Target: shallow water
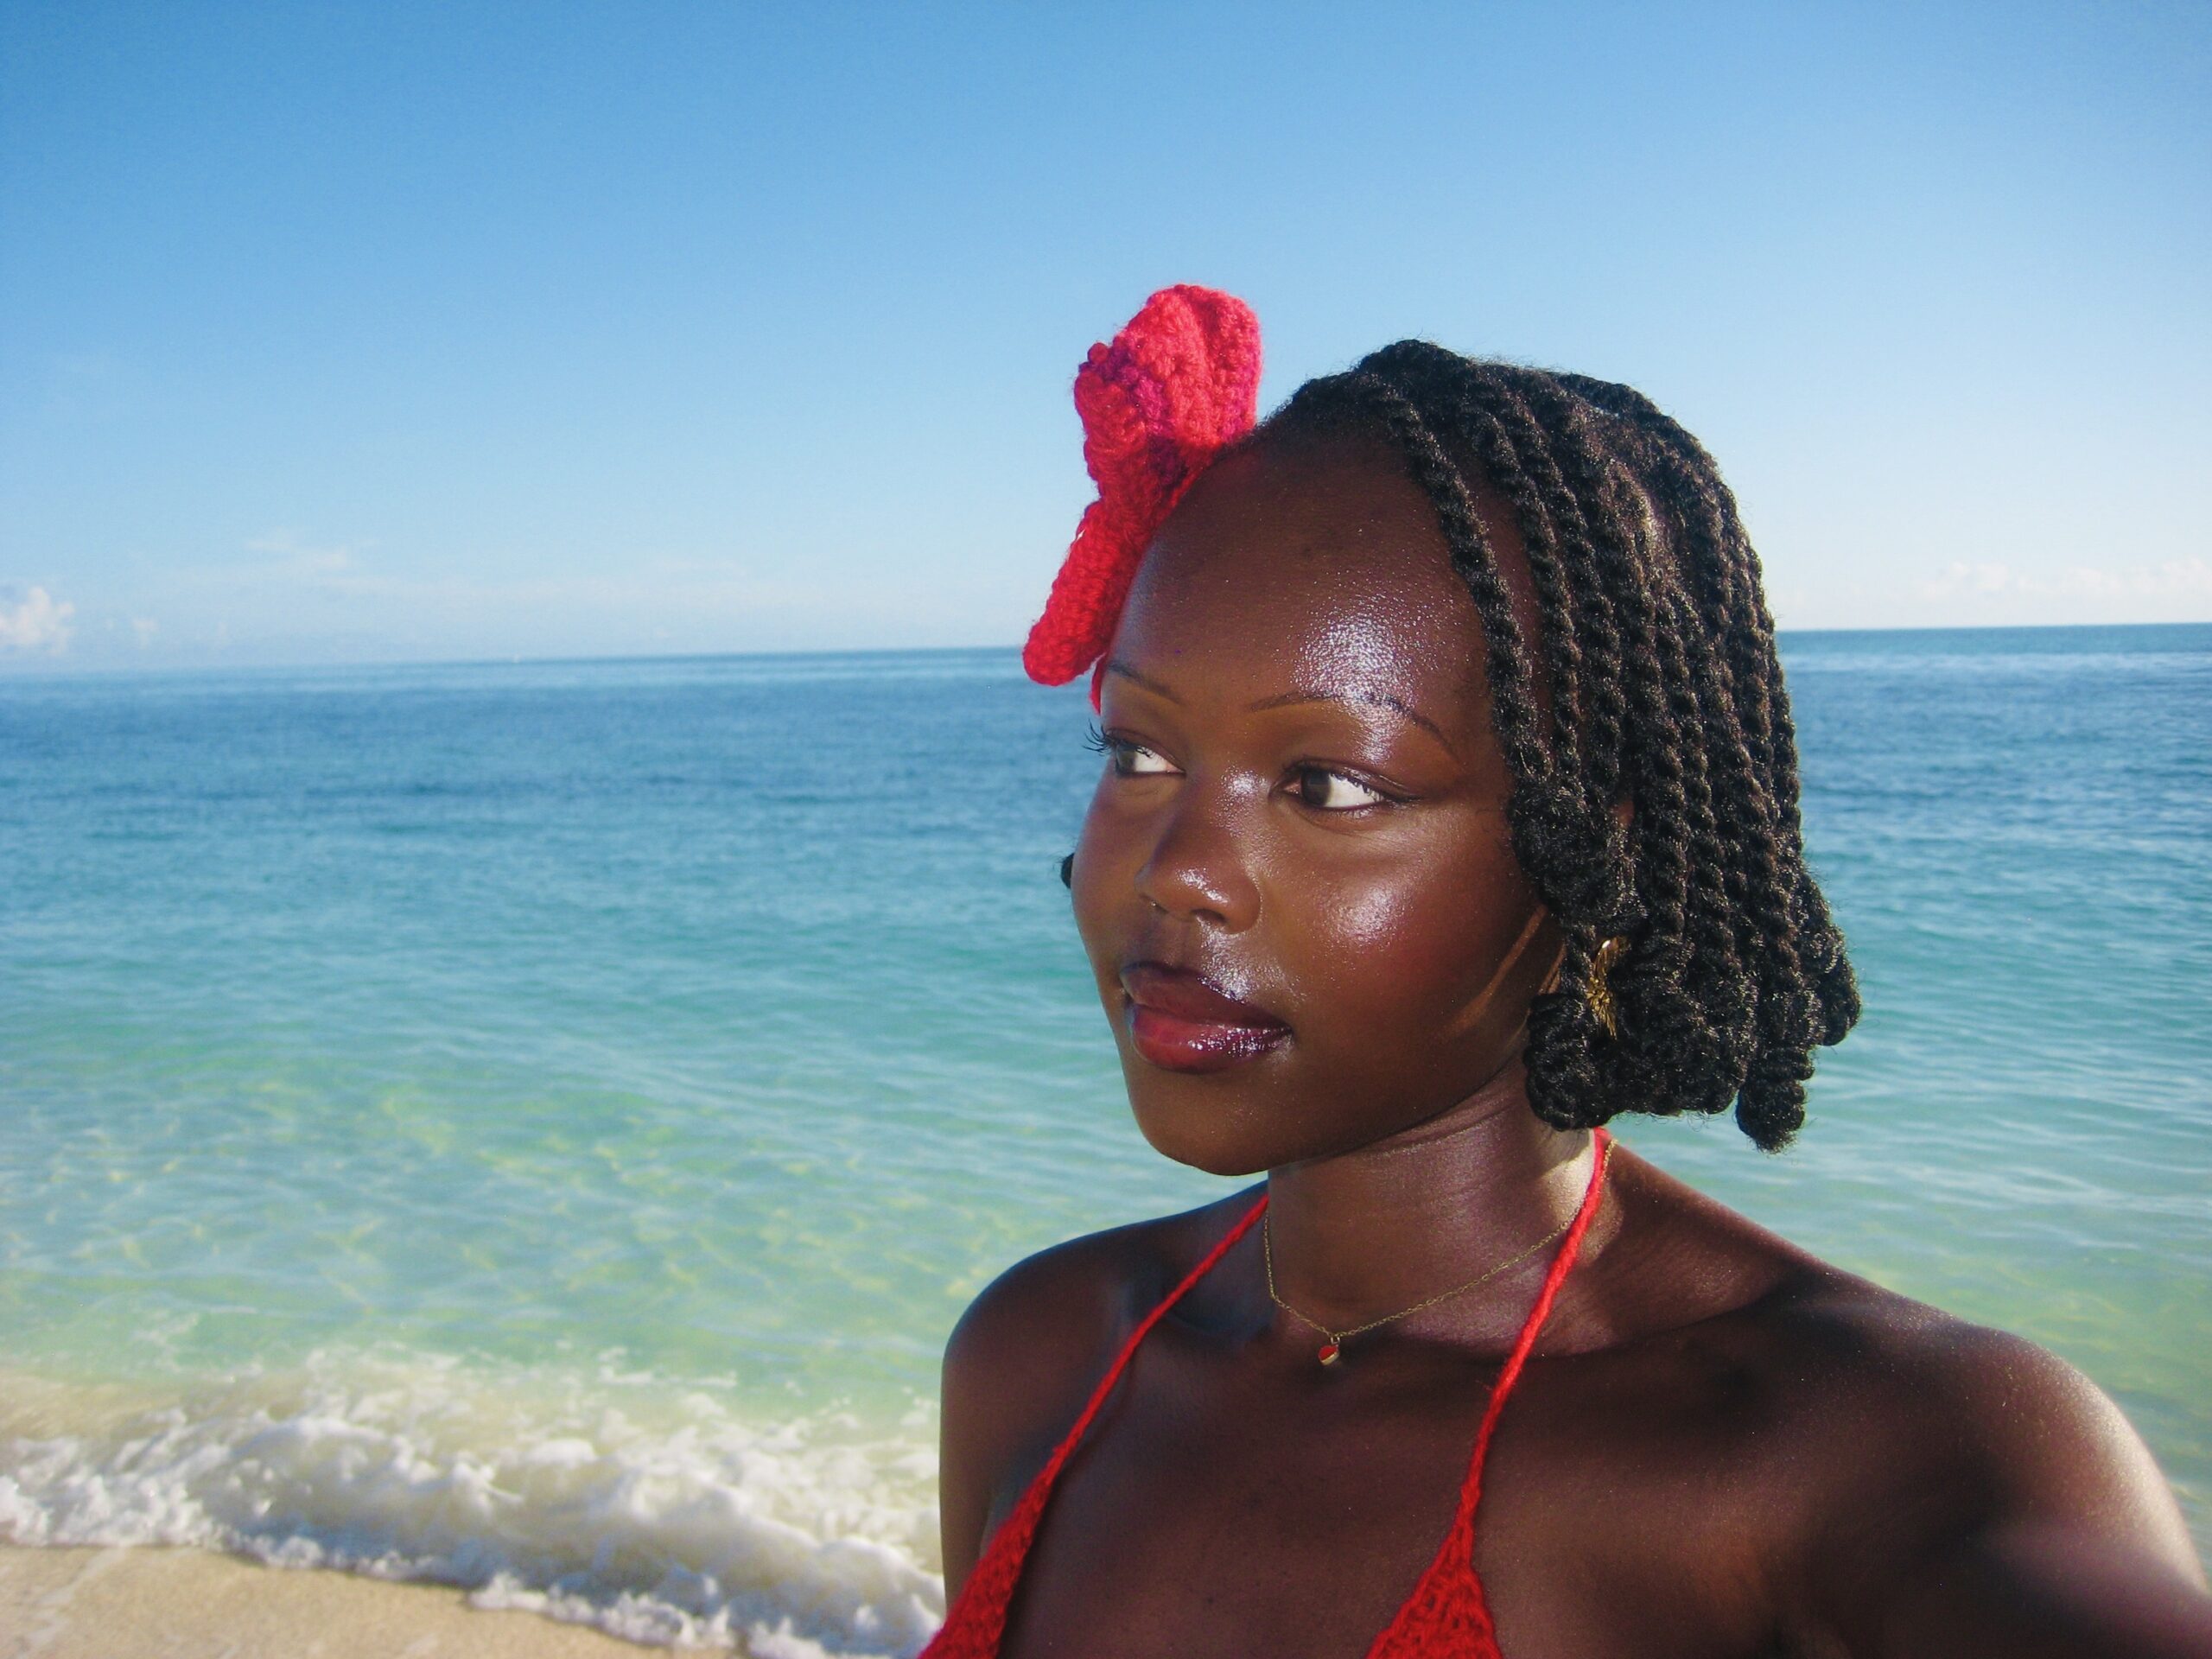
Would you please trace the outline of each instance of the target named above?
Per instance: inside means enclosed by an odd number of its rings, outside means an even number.
[[[1204,1199],[1221,1188],[1155,1158],[1134,1133],[1055,874],[1094,776],[1080,695],[1031,687],[1007,652],[0,681],[0,1539],[219,1542],[272,1557],[457,1578],[502,1598],[664,1639],[747,1630],[771,1652],[910,1652],[937,1614],[931,1402],[938,1348],[965,1300],[1010,1259],[1067,1233]],[[1725,1122],[1634,1125],[1637,1147],[1821,1253],[1904,1291],[2051,1344],[2123,1402],[2212,1539],[2212,627],[1793,636],[1784,645],[1802,733],[1812,854],[1852,941],[1870,1012],[1815,1082],[1814,1127],[1785,1158],[1762,1158]]]

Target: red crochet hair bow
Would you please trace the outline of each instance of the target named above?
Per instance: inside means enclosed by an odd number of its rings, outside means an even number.
[[[1084,432],[1084,461],[1100,493],[1085,512],[1043,613],[1029,634],[1022,660],[1030,677],[1044,684],[1062,684],[1101,662],[1146,548],[1186,489],[1221,451],[1255,426],[1261,351],[1257,320],[1249,307],[1230,295],[1202,287],[1179,285],[1157,291],[1109,344],[1094,345],[1077,374],[1073,395]]]

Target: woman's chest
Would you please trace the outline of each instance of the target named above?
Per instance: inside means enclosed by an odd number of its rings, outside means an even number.
[[[1491,1380],[1480,1368],[1338,1390],[1236,1387],[1160,1368],[1103,1415],[1055,1490],[1013,1606],[1003,1653],[1010,1659],[1147,1659],[1147,1656],[1267,1653],[1275,1659],[1357,1659],[1399,1611],[1446,1543]],[[1538,1364],[1503,1414],[1484,1471],[1474,1554],[1508,1659],[1748,1656],[1772,1650],[1762,1567],[1740,1541],[1757,1535],[1763,1455],[1699,1412],[1595,1366]]]

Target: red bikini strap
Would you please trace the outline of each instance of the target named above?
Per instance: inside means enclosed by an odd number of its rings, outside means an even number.
[[[1369,1648],[1368,1659],[1421,1659],[1446,1650],[1496,1659],[1499,1651],[1493,1618],[1474,1560],[1474,1522],[1488,1451],[1504,1406],[1522,1370],[1599,1209],[1610,1152],[1610,1139],[1602,1129],[1593,1132],[1593,1165],[1586,1191],[1490,1396],[1466,1471],[1456,1516],[1438,1553],[1395,1617]]]
[[[925,1651],[923,1659],[995,1659],[1014,1590],[1053,1484],[1145,1338],[1173,1306],[1256,1224],[1268,1206],[1264,1195],[1136,1326],[1094,1390],[1085,1408],[989,1541],[939,1633]]]
[[[1156,1306],[1135,1328],[1096,1388],[1086,1406],[1038,1478],[1049,1486],[1076,1447],[1148,1333],[1193,1286],[1198,1283],[1257,1222],[1268,1207],[1268,1198],[1263,1195]]]
[[[1566,1278],[1574,1264],[1586,1236],[1598,1214],[1611,1147],[1611,1137],[1600,1128],[1592,1131],[1593,1166],[1581,1204],[1548,1272],[1537,1298],[1496,1382],[1478,1432],[1452,1530],[1455,1541],[1464,1533],[1467,1548],[1448,1541],[1445,1550],[1471,1571],[1471,1523],[1480,1496],[1486,1456],[1506,1402],[1520,1377]]]

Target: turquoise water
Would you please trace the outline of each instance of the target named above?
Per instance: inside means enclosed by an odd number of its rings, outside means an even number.
[[[965,1300],[1013,1257],[1071,1232],[1205,1198],[1219,1187],[1155,1158],[1133,1131],[1056,874],[1095,774],[1079,694],[1039,690],[997,651],[0,681],[0,1538],[212,1543],[283,1560],[454,1578],[501,1600],[664,1639],[744,1637],[764,1654],[911,1652],[941,1609],[931,1510],[935,1357]],[[1637,1147],[1812,1248],[1898,1288],[2050,1344],[2120,1398],[2212,1534],[2212,627],[1793,636],[1784,643],[1805,754],[1809,842],[1859,961],[1869,1014],[1816,1082],[1814,1126],[1787,1157],[1763,1159],[1724,1123],[1632,1126]]]

